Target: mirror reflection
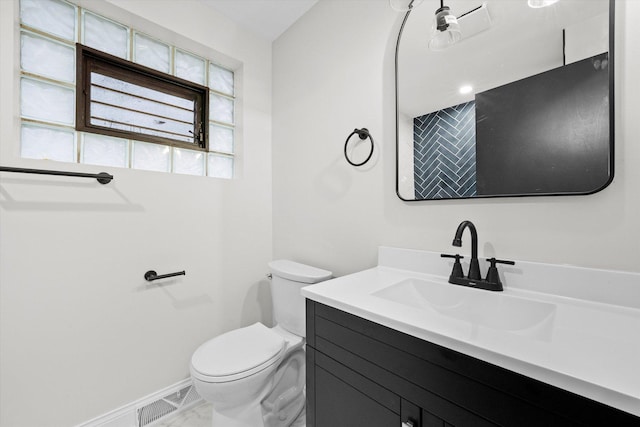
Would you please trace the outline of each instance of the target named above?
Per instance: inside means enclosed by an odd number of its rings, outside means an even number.
[[[589,194],[605,188],[613,178],[611,84],[610,13],[614,5],[608,0],[491,0],[483,2],[470,0],[412,2],[413,7],[407,14],[398,40],[396,69],[397,89],[397,193],[402,200],[418,200],[528,195]]]

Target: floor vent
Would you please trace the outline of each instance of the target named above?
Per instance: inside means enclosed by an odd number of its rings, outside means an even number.
[[[148,426],[164,417],[201,400],[201,398],[193,386],[190,385],[150,403],[138,408],[136,413],[137,417],[137,427],[143,427]]]

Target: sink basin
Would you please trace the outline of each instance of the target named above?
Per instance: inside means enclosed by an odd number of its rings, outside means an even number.
[[[537,301],[504,294],[462,287],[450,284],[412,278],[403,280],[373,293],[371,295],[408,306],[431,311],[446,316],[476,325],[498,330],[515,332],[536,330],[533,335],[547,335],[539,328],[544,325],[551,325],[556,309],[556,304]]]

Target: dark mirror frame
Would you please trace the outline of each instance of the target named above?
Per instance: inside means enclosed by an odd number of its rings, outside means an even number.
[[[396,123],[396,166],[395,170],[396,194],[402,201],[411,202],[450,200],[498,198],[513,197],[556,196],[563,196],[586,195],[597,193],[607,187],[614,180],[614,143],[615,125],[614,116],[615,94],[614,80],[615,70],[614,66],[615,60],[615,0],[609,0],[609,65],[609,76],[608,74],[609,85],[609,179],[600,187],[592,191],[584,192],[542,193],[513,194],[499,195],[478,195],[470,197],[441,198],[425,199],[405,199],[400,195],[399,186],[399,174],[400,168],[399,161],[399,105],[398,60],[400,43],[406,23],[412,11],[406,12],[401,25],[397,39],[395,53],[395,107],[396,113],[395,117]]]

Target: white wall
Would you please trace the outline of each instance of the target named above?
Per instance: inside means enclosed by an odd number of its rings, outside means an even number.
[[[101,168],[114,175],[116,180],[104,186],[90,180],[0,173],[0,425],[10,427],[52,427],[78,424],[188,377],[190,356],[198,345],[219,333],[260,320],[271,322],[268,285],[265,278],[272,255],[271,138],[271,46],[234,25],[199,2],[191,0],[172,1],[112,0],[110,4],[92,1],[82,3],[125,16],[138,15],[126,23],[148,31],[161,25],[181,35],[170,42],[184,43],[187,38],[241,61],[241,99],[243,128],[239,158],[242,176],[232,181],[121,169],[18,159],[19,124],[18,111],[17,1],[1,0],[0,5],[0,165],[97,172]],[[186,276],[151,286],[142,277],[149,268],[164,273],[186,269]]]
[[[570,64],[602,53],[608,51],[609,31],[609,23],[608,14],[603,14],[591,18],[583,22],[579,22],[565,28],[565,63]]]
[[[454,253],[451,243],[456,226],[464,219],[472,219],[478,228],[481,255],[524,260],[639,271],[640,235],[640,142],[640,121],[636,118],[640,112],[640,58],[637,54],[640,30],[634,23],[640,18],[640,1],[617,1],[616,79],[616,179],[605,191],[589,196],[510,198],[478,200],[403,202],[395,195],[394,50],[402,15],[390,9],[387,1],[342,1],[322,0],[294,26],[276,41],[273,48],[273,120],[274,256],[309,262],[341,275],[375,265],[378,244]],[[375,138],[381,153],[375,165],[361,169],[350,167],[341,155],[344,139],[354,127],[367,127]],[[463,252],[469,252],[467,236]]]
[[[398,184],[397,192],[404,200],[410,200],[415,199],[415,185],[414,144],[414,119],[408,115],[400,113],[398,119],[398,140],[400,141],[397,152],[398,160]]]

